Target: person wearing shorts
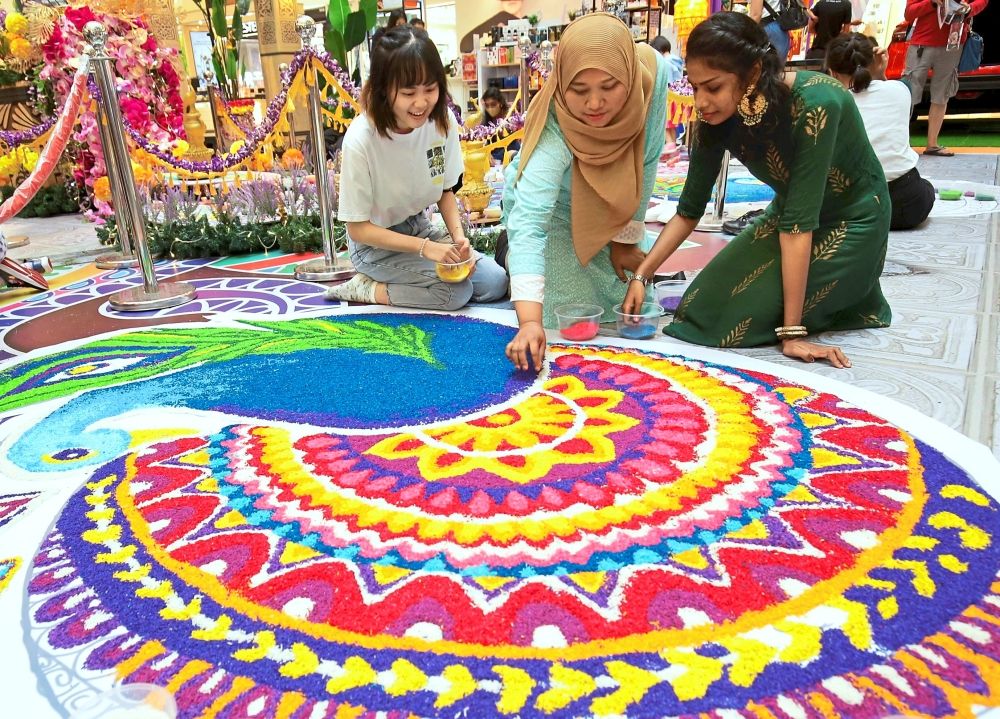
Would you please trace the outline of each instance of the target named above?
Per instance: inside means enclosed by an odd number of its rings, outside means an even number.
[[[910,86],[912,107],[922,100],[929,72],[934,71],[931,77],[927,144],[924,155],[953,156],[953,152],[948,148],[940,146],[938,138],[946,112],[948,102],[957,92],[959,83],[957,69],[962,50],[962,46],[969,33],[969,19],[983,10],[988,5],[988,0],[959,0],[908,0],[904,14],[905,21],[914,23],[902,79]],[[948,43],[952,25],[949,18],[960,24],[961,36],[958,43],[949,49]],[[946,17],[943,9],[939,14],[939,6],[943,1],[958,10]]]

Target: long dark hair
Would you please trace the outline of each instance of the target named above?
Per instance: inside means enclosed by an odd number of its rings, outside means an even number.
[[[491,99],[497,101],[500,106],[500,111],[499,118],[505,117],[509,109],[509,105],[500,89],[494,86],[490,86],[485,90],[480,99],[480,104],[487,99]],[[485,107],[482,107],[483,125],[493,121],[486,112]]]
[[[388,29],[372,50],[369,77],[361,92],[361,105],[380,136],[387,137],[390,130],[396,130],[393,108],[396,93],[402,88],[434,84],[438,86],[440,96],[429,115],[443,136],[448,133],[449,123],[447,80],[438,50],[425,31],[406,24]]]
[[[763,151],[759,138],[763,135],[770,134],[789,122],[790,91],[784,81],[784,72],[781,61],[763,29],[745,14],[732,12],[719,12],[698,24],[688,38],[685,55],[686,61],[699,60],[714,69],[737,75],[743,88],[749,86],[755,67],[760,66],[760,73],[756,83],[757,90],[767,102],[767,110],[760,124],[750,128],[741,122],[735,123],[735,143],[745,148],[747,152]],[[705,123],[699,123],[698,132],[722,131],[717,127],[700,127]],[[731,123],[723,123],[728,127],[732,127]]]
[[[826,54],[826,68],[841,75],[851,76],[851,89],[856,93],[860,93],[868,88],[872,80],[870,68],[874,60],[874,47],[871,39],[858,33],[850,33],[837,36],[828,43]]]

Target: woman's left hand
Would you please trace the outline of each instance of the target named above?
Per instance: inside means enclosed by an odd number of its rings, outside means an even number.
[[[612,241],[610,244],[610,259],[612,266],[621,282],[628,282],[628,277],[625,270],[634,274],[647,255],[636,245],[621,243]]]
[[[851,368],[851,362],[839,347],[818,344],[802,339],[785,340],[781,346],[781,351],[785,356],[799,359],[808,363],[812,363],[818,359],[825,359],[833,366],[837,368]]]

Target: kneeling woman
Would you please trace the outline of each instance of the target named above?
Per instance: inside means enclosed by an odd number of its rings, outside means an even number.
[[[528,107],[523,148],[507,169],[503,205],[509,243],[507,262],[511,277],[511,299],[515,302],[520,329],[506,353],[517,368],[527,369],[529,352],[534,368],[540,369],[545,350],[544,326],[555,327],[555,307],[579,302],[603,306],[606,320],[614,319],[610,308],[619,302],[626,269],[634,272],[648,247],[643,222],[664,140],[668,73],[666,61],[648,45],[635,43],[628,28],[614,16],[596,12],[575,20],[564,31],[552,74]]]
[[[763,215],[741,232],[699,274],[685,294],[666,334],[695,344],[723,347],[744,347],[780,342],[783,354],[809,362],[822,358],[841,368],[850,363],[838,347],[813,343],[806,336],[817,332],[889,326],[892,313],[878,285],[887,247],[891,207],[885,179],[850,93],[833,78],[812,72],[785,73],[763,30],[745,15],[722,11],[698,25],[687,40],[687,69],[700,119],[692,146],[690,169],[677,210],[630,282],[625,304],[633,308],[644,300],[646,281],[692,232],[703,214],[727,148],[777,194]]]
[[[455,310],[472,301],[492,301],[505,296],[507,276],[496,263],[473,250],[462,229],[459,208],[453,191],[463,170],[457,123],[448,111],[446,79],[437,48],[425,32],[405,24],[386,31],[372,51],[371,74],[362,91],[362,113],[352,121],[344,137],[338,215],[347,225],[351,260],[359,272],[352,280],[327,290],[328,299],[436,310]],[[436,264],[453,264],[469,260],[472,255],[478,260],[471,277],[456,283],[443,282],[436,273]],[[425,214],[425,208],[436,202],[448,231],[432,227]]]

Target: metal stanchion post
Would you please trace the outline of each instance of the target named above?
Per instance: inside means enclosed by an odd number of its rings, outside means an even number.
[[[551,73],[553,68],[553,45],[549,40],[545,40],[540,43],[539,49],[540,55],[540,65],[543,71],[547,74]]]
[[[530,100],[530,71],[527,64],[528,54],[530,53],[531,43],[527,35],[521,34],[517,41],[520,57],[519,85],[521,104],[520,110],[522,113],[527,112],[528,105]]]
[[[211,70],[207,69],[202,73],[202,78],[205,84],[206,95],[209,105],[213,126],[215,140],[214,147],[214,154],[221,155],[227,152],[229,148],[221,146],[224,141],[221,121],[216,104],[216,96],[217,88],[214,74]]]
[[[695,228],[700,231],[713,232],[721,231],[723,224],[729,219],[724,212],[730,157],[730,153],[727,149],[723,155],[722,165],[717,180],[714,207],[712,215],[706,214]]]
[[[127,208],[124,188],[115,163],[106,115],[102,107],[97,107],[96,117],[104,160],[112,196],[116,227],[122,250],[97,256],[94,264],[101,269],[114,269],[124,267],[135,267],[139,265],[138,259],[135,255],[133,238],[130,231],[130,225],[127,218]],[[95,64],[91,63],[90,75],[97,82]],[[88,54],[94,54],[93,48],[87,48]]]
[[[357,273],[350,260],[336,255],[333,233],[333,209],[330,204],[329,181],[322,115],[318,85],[318,77],[315,68],[310,64],[306,71],[312,74],[308,98],[310,121],[310,136],[321,225],[324,257],[310,262],[298,265],[295,269],[294,276],[298,279],[308,281],[330,281],[350,278]],[[316,31],[315,22],[309,16],[300,16],[296,22],[296,28],[300,36],[303,49],[310,47]]]
[[[109,302],[112,308],[121,311],[143,311],[175,306],[193,299],[196,293],[192,285],[184,283],[168,283],[158,284],[145,235],[145,222],[139,202],[129,156],[122,129],[123,125],[113,73],[111,58],[104,52],[108,33],[101,23],[92,20],[84,26],[84,37],[94,50],[91,60],[101,95],[103,110],[106,114],[108,139],[111,152],[105,163],[110,166],[114,162],[120,182],[125,210],[123,218],[135,243],[135,248],[142,274],[143,286],[120,291],[111,296]]]

